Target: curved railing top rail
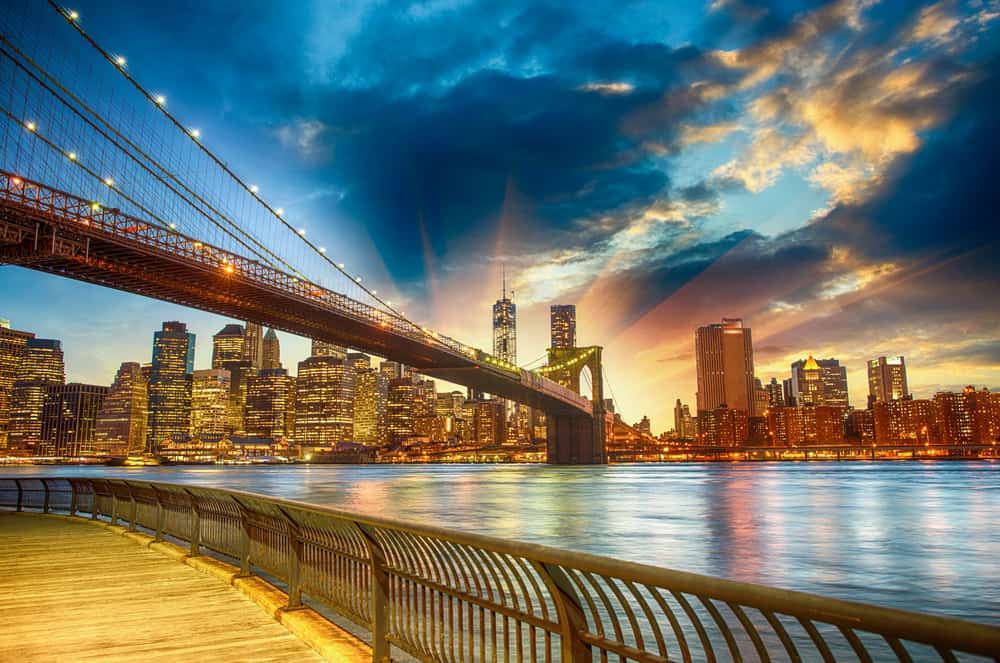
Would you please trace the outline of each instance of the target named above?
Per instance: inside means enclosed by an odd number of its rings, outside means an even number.
[[[577,660],[582,650],[642,661],[666,661],[670,632],[685,661],[695,654],[714,661],[713,639],[737,655],[742,646],[755,649],[763,661],[770,646],[788,653],[791,660],[801,660],[796,650],[812,642],[823,660],[834,660],[823,627],[836,631],[862,661],[870,645],[857,636],[876,634],[902,662],[910,660],[900,640],[932,648],[945,661],[955,661],[952,650],[995,658],[1000,650],[1000,627],[711,577],[546,546],[369,515],[243,491],[127,479],[50,478],[0,479],[0,507],[4,506],[2,484],[18,481],[18,506],[21,492],[44,489],[47,509],[50,489],[57,484],[70,485],[75,509],[122,518],[159,532],[164,526],[163,516],[143,522],[135,504],[156,495],[161,508],[184,515],[183,501],[200,514],[186,537],[181,525],[167,531],[192,542],[231,538],[237,531],[224,532],[224,524],[237,512],[242,514],[238,530],[266,548],[207,546],[234,556],[280,557],[307,544],[317,552],[301,555],[305,571],[321,574],[319,550],[341,556],[392,579],[386,592],[390,615],[385,639],[426,661],[457,659],[436,654],[435,638],[465,628],[467,642],[486,637],[485,621],[476,628],[471,607],[516,620],[519,635],[521,625],[560,636],[556,649],[563,652],[563,660]],[[432,596],[423,632],[400,612],[418,610],[418,601],[402,600],[408,592]],[[350,608],[344,613],[376,631],[375,602]],[[471,606],[464,628],[459,607],[458,627],[445,618],[445,601]],[[786,616],[803,627],[798,637],[775,615]],[[545,639],[543,660],[550,660],[552,643]],[[379,583],[366,581],[356,588],[368,592]],[[254,527],[270,532],[271,539],[253,534]],[[771,637],[763,637],[761,625],[767,622]],[[131,518],[124,518],[125,504],[131,504]],[[90,493],[90,509],[79,501]],[[272,535],[284,530],[286,541]],[[273,565],[267,569],[283,578]]]

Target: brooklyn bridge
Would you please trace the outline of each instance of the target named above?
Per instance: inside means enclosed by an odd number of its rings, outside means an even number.
[[[75,12],[52,4],[27,3],[0,16],[0,244],[0,262],[264,324],[280,330],[365,351],[412,366],[418,372],[539,409],[546,414],[549,463],[590,464],[606,462],[607,417],[605,412],[600,347],[550,351],[550,366],[526,370],[431,329],[401,311],[345,265],[336,248],[322,247],[209,145],[198,130],[170,111],[166,98],[130,72],[126,58],[107,49],[83,28]],[[592,376],[589,398],[579,395],[580,373],[586,366]]]

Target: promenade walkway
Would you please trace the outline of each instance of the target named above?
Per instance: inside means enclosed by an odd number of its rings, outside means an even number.
[[[4,608],[0,626],[0,661],[162,661],[193,660],[236,661],[320,661],[319,655],[239,591],[215,578],[94,524],[58,516],[0,513],[0,597]]]

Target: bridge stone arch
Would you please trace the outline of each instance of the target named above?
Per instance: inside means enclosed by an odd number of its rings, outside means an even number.
[[[580,415],[549,415],[547,419],[547,439],[548,463],[553,464],[603,464],[607,462],[606,446],[608,424],[604,396],[601,345],[569,348],[551,348],[547,349],[548,365],[539,371],[554,381],[580,394],[581,389],[581,375],[585,367],[590,370],[591,380],[590,398],[593,409],[592,416]]]

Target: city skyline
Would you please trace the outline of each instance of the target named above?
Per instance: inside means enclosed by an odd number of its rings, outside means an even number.
[[[989,99],[996,82],[995,5],[986,3],[875,3],[841,0],[766,7],[738,1],[677,8],[667,25],[656,10],[594,3],[548,15],[529,4],[516,4],[496,15],[477,7],[427,7],[414,18],[389,8],[362,5],[347,22],[318,8],[270,8],[269,13],[203,8],[211,16],[227,16],[254,39],[204,39],[210,16],[190,25],[183,6],[150,15],[141,7],[109,9],[96,2],[78,3],[84,25],[128,55],[130,71],[166,92],[172,109],[201,126],[203,137],[316,237],[436,330],[489,349],[489,316],[504,263],[517,296],[520,356],[530,360],[547,347],[549,305],[575,303],[580,345],[603,345],[608,378],[629,421],[648,414],[658,430],[669,426],[674,398],[694,401],[692,326],[738,316],[754,329],[757,377],[785,376],[793,360],[836,356],[847,369],[851,404],[863,405],[866,360],[883,355],[908,357],[910,390],[919,397],[972,384],[998,387],[1000,370],[995,333],[1000,317],[992,297],[1000,278],[987,250],[998,239],[989,215],[995,204],[996,123]],[[145,332],[167,319],[185,320],[203,340],[222,326],[223,318],[8,267],[1,272],[0,317],[64,342],[72,380],[109,384],[121,361],[138,359]],[[375,46],[386,30],[426,45],[418,68],[406,58],[379,60]],[[275,22],[314,45],[320,32],[345,46],[289,55],[267,27]],[[453,26],[495,24],[508,24],[507,35],[473,45]],[[481,102],[502,141],[488,142],[463,109]],[[519,51],[516,36],[548,28],[558,36],[530,55]],[[154,58],[152,47],[168,32],[178,40],[176,62]],[[308,342],[281,335],[289,367],[306,356]],[[195,60],[226,87],[193,84],[185,76]],[[399,144],[398,129],[448,140]],[[532,150],[530,136],[550,136],[550,143]],[[393,164],[414,164],[424,180]],[[364,108],[371,124],[361,124],[356,108]],[[378,235],[400,240],[374,247]],[[272,75],[261,87],[255,68]],[[812,68],[793,66],[808,54]],[[209,367],[203,351],[196,368]]]

